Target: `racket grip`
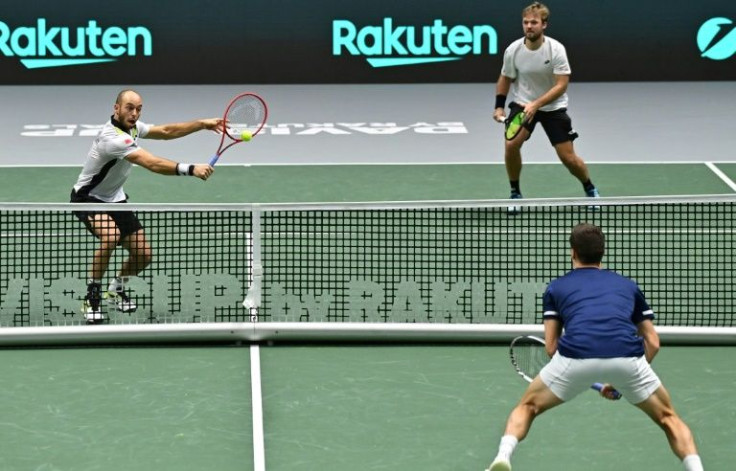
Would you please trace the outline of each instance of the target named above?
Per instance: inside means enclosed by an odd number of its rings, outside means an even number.
[[[595,383],[590,387],[600,392],[603,388],[605,384],[599,383]],[[617,390],[613,389],[612,394],[613,392],[613,399],[617,399],[621,398],[621,394]]]
[[[218,160],[220,156],[216,154],[210,159],[209,164],[210,166],[214,166]]]

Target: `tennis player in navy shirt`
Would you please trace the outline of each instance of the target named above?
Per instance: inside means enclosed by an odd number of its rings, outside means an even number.
[[[673,452],[681,460],[685,471],[700,471],[704,469],[689,428],[674,410],[669,394],[650,365],[659,349],[659,338],[653,324],[654,314],[636,283],[618,273],[600,268],[605,249],[605,238],[600,228],[590,224],[579,224],[571,231],[570,241],[573,270],[549,283],[543,298],[545,342],[547,352],[552,358],[530,385],[508,418],[504,435],[501,440],[498,453],[487,471],[511,471],[510,460],[516,445],[525,438],[535,418],[547,410],[574,398],[596,382],[606,382],[600,395],[613,400],[617,389],[628,401],[646,413],[665,433]]]

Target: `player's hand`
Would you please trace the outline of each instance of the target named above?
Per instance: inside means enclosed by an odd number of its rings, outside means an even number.
[[[223,118],[211,118],[209,119],[204,119],[200,120],[200,121],[205,129],[212,130],[216,131],[218,134],[222,133],[223,127]]]
[[[214,168],[208,164],[195,164],[193,172],[193,176],[194,176],[203,180],[207,180],[214,172]]]
[[[539,104],[538,106],[535,102],[531,102],[524,105],[525,121],[526,122],[531,122],[539,108]]]
[[[505,121],[506,117],[502,108],[496,108],[493,115],[493,119],[497,122],[502,123]]]
[[[607,384],[604,384],[600,391],[600,395],[605,398],[609,400],[618,400],[622,397],[620,395],[616,396],[615,394],[616,390],[611,384],[605,383]]]

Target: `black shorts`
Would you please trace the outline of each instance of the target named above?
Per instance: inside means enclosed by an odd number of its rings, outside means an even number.
[[[541,124],[551,144],[554,145],[569,141],[574,141],[579,135],[572,129],[571,119],[564,108],[551,111],[537,111],[534,116],[531,122],[524,124],[525,127],[531,135],[538,121]],[[509,121],[516,115],[523,111],[523,107],[513,101],[509,105],[510,110]]]
[[[74,214],[78,219],[84,223],[89,232],[96,236],[90,222],[90,217],[99,214],[106,214],[114,221],[120,233],[120,240],[144,228],[133,211],[111,211],[107,212],[83,211],[75,211]],[[73,203],[106,203],[89,195],[84,196],[76,194],[72,189],[70,200]],[[115,203],[108,203],[111,204],[126,203],[128,199]]]

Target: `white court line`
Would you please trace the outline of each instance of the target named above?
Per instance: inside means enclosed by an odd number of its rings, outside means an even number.
[[[302,166],[306,167],[315,166],[441,166],[476,166],[480,165],[495,166],[504,166],[504,162],[492,161],[454,161],[450,162],[444,161],[423,161],[385,162],[365,161],[355,162],[335,161],[313,162],[272,162],[266,160],[257,162],[218,162],[217,167],[263,167]],[[613,161],[585,161],[589,165],[697,165],[707,163],[702,160],[675,160],[671,161],[657,160]],[[0,168],[82,168],[78,162],[70,164],[0,164]],[[559,161],[547,161],[539,162],[531,160],[524,164],[533,165],[560,165]],[[733,160],[717,160],[712,163],[735,163]]]
[[[262,391],[261,386],[260,352],[258,345],[251,345],[250,349],[251,371],[252,404],[253,426],[253,437],[254,471],[265,471],[265,445],[263,425]]]
[[[705,165],[712,171],[733,190],[736,191],[736,184],[712,162],[706,162]]]

